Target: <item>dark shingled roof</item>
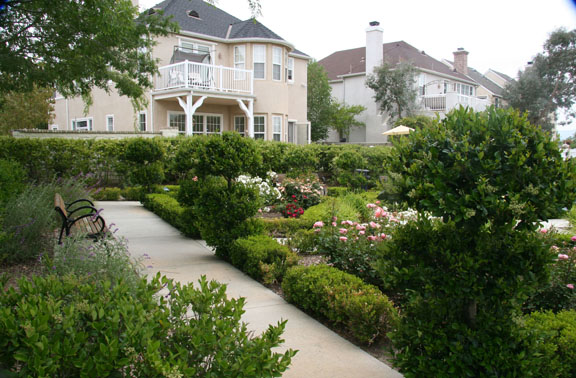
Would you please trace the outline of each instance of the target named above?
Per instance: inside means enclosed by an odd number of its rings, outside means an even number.
[[[503,88],[498,85],[491,80],[486,77],[476,70],[468,66],[468,76],[476,82],[487,89],[494,94],[498,96],[502,96],[503,92]]]
[[[446,65],[403,41],[382,44],[384,60],[392,64],[396,64],[402,62],[407,62],[412,63],[415,67],[429,70],[453,77],[460,80],[471,81],[469,77],[456,72],[447,67]],[[318,62],[326,69],[329,80],[336,80],[342,75],[358,73],[365,73],[365,62],[366,50],[364,46],[360,48],[338,51],[324,58]]]
[[[165,16],[171,16],[173,21],[177,22],[180,26],[181,30],[219,38],[232,40],[237,39],[266,39],[277,40],[287,44],[287,42],[258,21],[253,19],[243,21],[229,14],[213,5],[209,4],[202,0],[166,0],[152,8],[158,8],[163,10]],[[192,17],[188,15],[190,11],[195,11],[199,17]],[[296,52],[301,55],[308,56],[301,52]]]

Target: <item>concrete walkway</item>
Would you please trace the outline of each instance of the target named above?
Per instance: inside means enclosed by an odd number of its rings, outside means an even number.
[[[242,319],[248,324],[248,328],[259,335],[270,325],[285,319],[289,320],[282,336],[285,342],[280,350],[290,348],[299,350],[283,377],[292,378],[339,378],[402,377],[402,375],[338,335],[301,311],[270,290],[227,263],[216,257],[203,241],[190,239],[183,236],[174,228],[146,209],[138,202],[101,202],[97,205],[105,210],[102,214],[108,225],[114,223],[111,229],[118,228],[117,234],[128,238],[130,253],[135,256],[150,256],[144,262],[151,274],[158,272],[183,283],[196,283],[201,274],[227,285],[228,297],[246,297],[245,313]]]

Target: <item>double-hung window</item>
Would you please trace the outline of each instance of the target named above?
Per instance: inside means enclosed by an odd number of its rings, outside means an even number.
[[[273,140],[276,141],[281,141],[282,123],[282,116],[272,116],[273,132]]]
[[[114,131],[114,115],[106,115],[106,130],[109,131]]]
[[[278,81],[282,80],[281,79],[282,65],[282,49],[279,47],[273,47],[273,51],[272,49],[273,54],[272,58],[273,80]]]
[[[265,116],[254,116],[254,139],[265,139],[266,129],[266,127]]]
[[[289,83],[293,83],[294,81],[294,58],[292,58],[288,57],[286,63],[286,79]]]
[[[184,134],[186,133],[186,116],[184,112],[169,112],[169,127],[178,129],[179,133]]]
[[[139,112],[139,116],[138,114],[139,120],[138,118],[139,130],[142,131],[146,131],[147,129],[147,115],[145,111]]]
[[[253,59],[254,79],[266,79],[266,45],[254,45],[253,50]]]
[[[235,69],[242,70],[244,70],[246,66],[245,65],[245,48],[244,44],[239,46],[235,46],[234,49],[234,65]],[[237,80],[245,80],[245,72],[241,71],[235,71],[234,79]]]
[[[246,118],[243,116],[235,116],[234,119],[234,130],[240,134],[240,135],[245,136],[246,128]]]

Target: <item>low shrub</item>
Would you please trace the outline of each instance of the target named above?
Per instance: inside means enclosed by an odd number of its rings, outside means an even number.
[[[316,233],[311,229],[298,229],[288,235],[287,242],[288,247],[300,254],[317,254],[316,239]]]
[[[121,196],[125,199],[123,200],[132,201],[139,201],[143,200],[144,197],[147,192],[144,187],[126,187],[121,190]]]
[[[108,187],[106,188],[102,188],[98,190],[94,191],[92,195],[95,200],[100,201],[116,201],[120,200],[122,191],[122,189],[115,187]]]
[[[337,325],[344,326],[360,342],[369,344],[379,337],[382,337],[395,328],[398,318],[397,312],[393,305],[383,293],[376,287],[365,283],[359,278],[326,265],[318,265],[314,266],[299,266],[289,269],[285,275],[282,287],[288,301],[293,303],[316,316],[323,317]]]
[[[198,238],[201,236],[198,228],[196,225],[196,219],[194,215],[194,211],[190,208],[181,206],[177,199],[168,194],[153,194],[145,195],[143,203],[145,207],[173,226],[180,230],[183,234],[189,237]]]
[[[238,239],[232,244],[230,250],[230,262],[252,277],[266,284],[280,283],[288,267],[294,266],[298,260],[297,255],[291,251],[288,247],[280,244],[274,239],[265,235],[256,235]]]
[[[261,336],[251,337],[246,325],[240,321],[245,299],[227,299],[225,286],[202,277],[197,288],[192,285],[181,285],[158,275],[149,283],[142,279],[135,290],[123,281],[102,281],[95,285],[81,277],[72,275],[52,276],[36,277],[32,281],[20,280],[18,290],[4,287],[4,283],[0,281],[0,373],[10,371],[22,376],[126,376],[149,377],[168,376],[173,377],[278,376],[288,367],[295,352],[273,353],[271,349],[280,345],[285,322],[269,327]],[[161,297],[154,296],[163,285],[167,288]]]
[[[340,197],[346,195],[349,191],[350,190],[346,187],[336,187],[332,186],[327,188],[327,195],[333,197]]]
[[[0,205],[10,197],[20,192],[24,189],[27,175],[23,167],[18,162],[9,160],[0,159]]]
[[[328,198],[319,204],[311,207],[305,211],[301,218],[313,222],[319,221],[328,222],[332,222],[335,217],[338,220],[343,220],[360,221],[360,213],[352,206],[344,202],[341,198],[337,197],[338,198]]]
[[[548,377],[570,378],[576,376],[576,351],[573,346],[576,345],[576,311],[562,311],[555,314],[552,312],[548,311],[546,312],[535,312],[523,318],[523,326],[530,336],[530,340],[532,340],[532,355],[529,360],[532,365],[535,376]]]
[[[261,218],[260,221],[263,225],[264,229],[267,233],[277,237],[285,236],[293,233],[299,230],[304,229],[310,229],[314,222],[307,219],[297,218]]]

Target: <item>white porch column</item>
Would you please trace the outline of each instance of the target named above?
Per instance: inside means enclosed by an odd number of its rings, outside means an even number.
[[[186,102],[179,97],[177,97],[179,104],[183,108],[186,115],[186,135],[192,135],[193,125],[193,116],[195,112],[203,103],[207,96],[203,96],[199,99],[193,105],[193,101],[192,92],[186,96]]]
[[[246,107],[246,106],[242,100],[238,99],[237,100],[239,106],[246,116],[248,121],[247,128],[248,126],[248,135],[250,138],[254,138],[254,126],[253,105],[254,101],[251,99],[248,100],[248,107]]]

